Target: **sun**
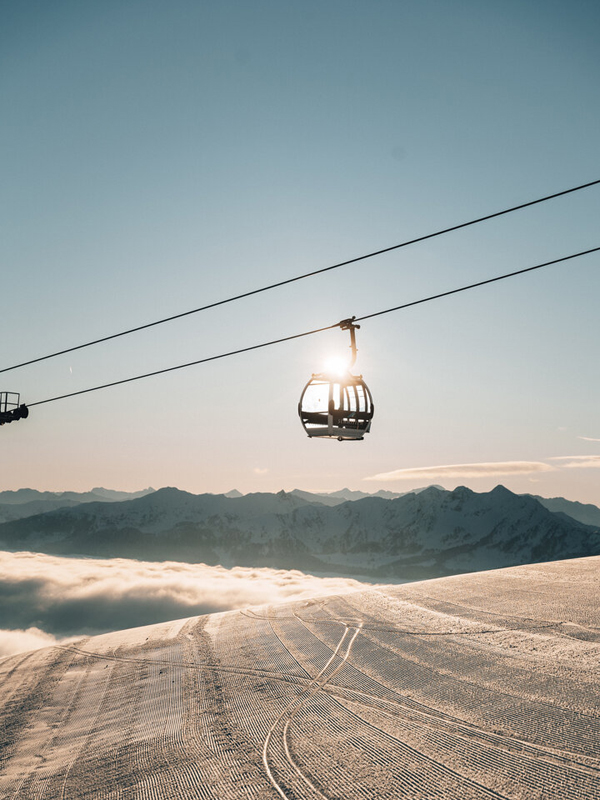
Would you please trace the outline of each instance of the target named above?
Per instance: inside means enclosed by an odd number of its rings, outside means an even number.
[[[349,366],[349,358],[337,355],[339,356],[330,356],[325,360],[324,371],[326,374],[330,374],[337,377],[343,377],[348,372]]]

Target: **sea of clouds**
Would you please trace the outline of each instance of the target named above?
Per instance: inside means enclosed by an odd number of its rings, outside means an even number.
[[[90,635],[192,616],[272,603],[276,603],[364,588],[364,583],[345,577],[317,577],[297,571],[235,567],[231,569],[175,562],[147,562],[124,559],[67,558],[27,552],[10,553],[0,551],[0,657],[49,645],[82,635]]]

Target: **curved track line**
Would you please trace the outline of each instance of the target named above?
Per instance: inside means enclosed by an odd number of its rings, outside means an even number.
[[[304,704],[322,689],[333,676],[340,670],[347,660],[353,643],[360,631],[360,627],[356,628],[355,632],[349,642],[341,662],[325,680],[320,683],[321,679],[338,654],[351,628],[346,626],[341,638],[330,658],[322,669],[303,692],[305,696],[294,700],[287,706],[271,726],[263,744],[263,763],[270,782],[283,800],[289,800],[289,796],[285,792],[275,778],[268,763],[268,752],[271,741],[277,726],[288,716],[283,732],[283,745],[287,760],[296,773],[313,791],[326,800],[326,796],[319,790],[301,770],[292,758],[286,738],[288,728],[293,717]]]
[[[348,658],[353,644],[360,631],[360,626],[358,626],[348,645],[345,653],[340,664],[334,669],[328,677],[303,699],[293,710],[286,722],[283,731],[283,744],[287,760],[302,780],[322,797],[325,797],[303,772],[293,759],[288,744],[287,736],[291,722],[302,706],[316,694],[325,687],[334,676],[339,672],[346,662]],[[347,628],[344,635],[348,632],[349,628]]]

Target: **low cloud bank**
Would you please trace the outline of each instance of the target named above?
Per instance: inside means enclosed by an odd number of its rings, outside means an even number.
[[[35,553],[10,553],[0,551],[0,656],[54,643],[59,638],[94,634],[191,616],[271,603],[277,603],[361,588],[366,585],[352,579],[335,577],[319,578],[294,570],[257,569],[237,567],[232,569],[174,562],[145,562],[122,559],[100,559],[66,558]]]
[[[46,633],[38,628],[33,627],[26,630],[0,630],[0,658],[18,653],[52,645],[58,643],[60,640],[53,636]]]

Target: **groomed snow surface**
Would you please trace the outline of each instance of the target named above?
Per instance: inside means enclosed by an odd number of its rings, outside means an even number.
[[[340,596],[199,617],[109,634],[0,660],[0,797],[26,799],[233,798],[340,798],[520,798],[528,800],[600,798],[600,705],[597,698],[600,661],[600,556],[479,573],[399,586],[383,586]]]

